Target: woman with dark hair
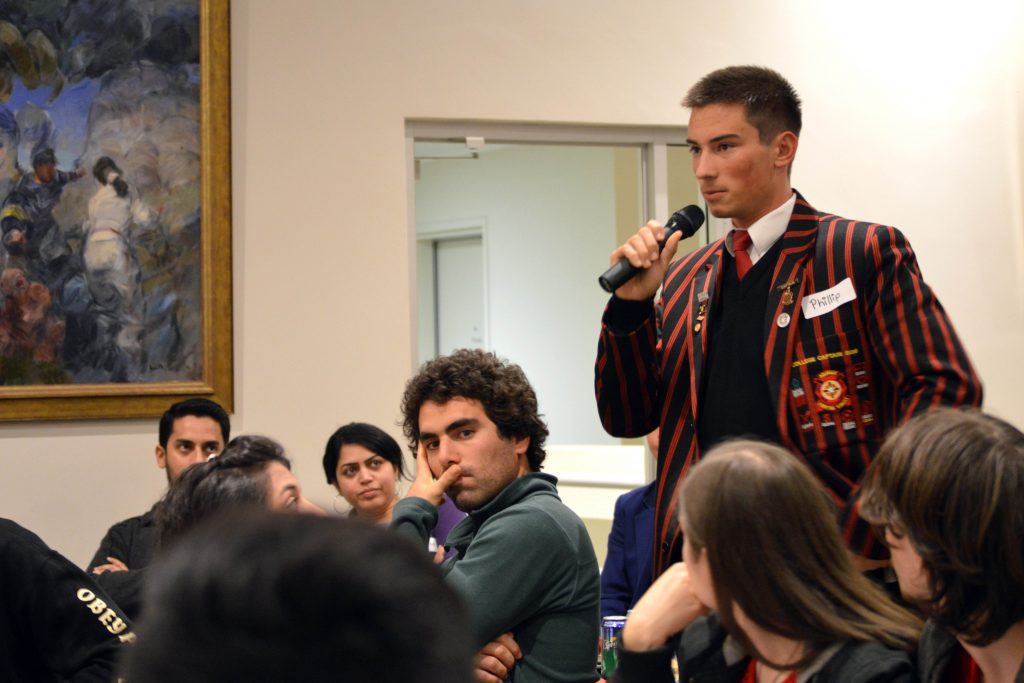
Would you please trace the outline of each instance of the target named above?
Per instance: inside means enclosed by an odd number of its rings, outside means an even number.
[[[351,515],[378,524],[385,525],[390,523],[393,509],[399,498],[398,483],[404,475],[402,452],[398,442],[378,427],[365,423],[350,423],[337,429],[326,444],[323,459],[323,466],[327,481],[352,508]],[[439,511],[438,523],[434,531],[434,537],[438,544],[443,545],[449,531],[465,514],[457,510],[447,496]]]
[[[672,635],[683,632],[677,646],[681,680],[711,680],[750,683],[915,681],[909,650],[913,649],[920,626],[916,618],[893,603],[854,567],[851,555],[841,540],[830,496],[804,463],[776,445],[751,441],[734,441],[718,446],[691,470],[682,485],[678,516],[684,532],[684,562],[670,566],[636,605],[620,637],[618,669],[612,681],[671,681]]]
[[[924,683],[955,681],[995,683],[1024,682],[1024,554],[1019,550],[1024,531],[1024,433],[1004,421],[978,411],[941,409],[919,416],[891,433],[866,474],[861,515],[876,525],[882,525],[903,598],[918,605],[928,617],[918,651],[918,670]]]
[[[352,508],[352,515],[379,524],[390,524],[392,510],[398,499],[398,480],[404,476],[401,448],[393,438],[376,426],[364,423],[350,423],[336,430],[329,439],[326,445],[323,458],[323,466],[327,481]]]
[[[180,536],[203,520],[229,509],[249,507],[288,512],[300,512],[323,515],[322,511],[303,496],[299,483],[291,472],[291,464],[280,444],[273,440],[262,436],[240,436],[231,440],[221,454],[187,468],[170,487],[167,494],[158,506],[155,519],[158,546],[165,548],[174,543]]]

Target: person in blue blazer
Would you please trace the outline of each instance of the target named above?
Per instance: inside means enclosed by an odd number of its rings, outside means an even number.
[[[611,532],[609,533],[607,552],[601,576],[601,616],[625,615],[649,587],[652,581],[652,551],[654,524],[655,482],[622,494],[616,501]]]

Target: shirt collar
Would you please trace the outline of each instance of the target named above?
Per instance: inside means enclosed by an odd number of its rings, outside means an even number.
[[[795,191],[785,202],[778,207],[759,219],[746,230],[751,238],[752,245],[748,248],[751,258],[755,261],[769,251],[774,244],[784,233],[789,223],[793,213],[797,196]],[[726,239],[725,244],[730,255],[734,255],[731,239]]]

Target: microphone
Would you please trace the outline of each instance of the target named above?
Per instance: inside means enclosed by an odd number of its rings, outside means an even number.
[[[696,205],[689,205],[675,212],[668,220],[665,225],[665,238],[658,243],[660,248],[664,247],[665,243],[674,232],[681,231],[683,240],[695,234],[703,223],[705,216],[702,210]],[[601,287],[607,292],[612,293],[643,269],[631,265],[627,258],[623,257],[600,276],[598,280]]]

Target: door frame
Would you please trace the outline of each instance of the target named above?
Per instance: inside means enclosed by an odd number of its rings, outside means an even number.
[[[465,143],[470,149],[487,143],[625,146],[638,146],[641,150],[641,176],[643,187],[644,222],[656,217],[666,220],[670,215],[669,196],[668,146],[686,144],[686,126],[643,126],[505,122],[450,119],[405,119],[407,215],[410,272],[409,281],[409,301],[418,301],[416,268],[418,244],[415,195],[416,174],[415,141]],[[419,345],[419,314],[416,306],[411,306],[410,347],[413,367],[418,367]],[[648,455],[645,464],[645,479],[652,480],[655,472],[655,461]],[[703,242],[707,242],[708,234],[707,227],[701,232]],[[484,333],[489,348],[489,330]],[[486,240],[484,236],[484,254],[487,259]]]
[[[481,241],[483,314],[483,348],[490,349],[489,279],[488,274],[489,253],[487,234],[487,221],[485,217],[471,217],[462,219],[415,225],[414,232],[416,253],[411,263],[418,268],[420,247],[430,246],[431,254],[429,279],[433,284],[431,297],[422,297],[418,286],[420,275],[418,271],[414,273],[413,281],[414,295],[418,305],[414,311],[415,325],[414,351],[417,357],[413,367],[417,367],[428,359],[422,357],[420,326],[421,317],[427,315],[433,319],[433,358],[437,351],[438,334],[436,302],[437,284],[436,273],[433,269],[436,265],[436,257],[435,246],[437,242],[465,238],[479,237]],[[429,302],[428,310],[422,311],[425,300]]]

